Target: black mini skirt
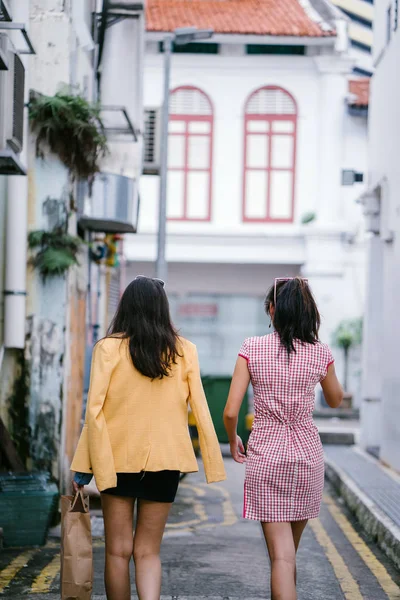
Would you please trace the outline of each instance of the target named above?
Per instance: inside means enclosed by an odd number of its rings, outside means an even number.
[[[138,473],[117,473],[117,486],[103,491],[102,493],[118,496],[136,498],[157,502],[168,503],[174,502],[178,487],[180,478],[180,471],[165,470],[154,472],[149,471]]]

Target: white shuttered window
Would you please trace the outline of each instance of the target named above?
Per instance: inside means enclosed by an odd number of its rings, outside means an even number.
[[[211,102],[204,92],[194,87],[187,86],[177,88],[171,92],[169,130],[168,181],[168,219],[175,220],[211,221],[212,170],[213,128],[213,110]]]
[[[294,214],[296,155],[297,109],[295,100],[287,91],[275,86],[266,86],[252,93],[246,104],[244,124],[244,143],[245,149],[243,199],[243,220],[249,222],[292,222]]]

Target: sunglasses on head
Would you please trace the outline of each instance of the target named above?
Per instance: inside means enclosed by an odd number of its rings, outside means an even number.
[[[141,275],[137,275],[134,280],[142,279],[149,280],[160,283],[163,286],[161,287],[165,287],[165,283],[162,279],[150,277],[145,276]]]
[[[281,282],[287,282],[296,279],[296,277],[287,277],[285,278],[275,278],[274,283],[274,305],[276,305],[277,295],[277,284]],[[304,278],[301,280],[308,284],[308,279]]]

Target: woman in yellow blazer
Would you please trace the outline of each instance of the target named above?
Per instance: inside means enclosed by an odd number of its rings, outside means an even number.
[[[202,386],[196,346],[178,335],[171,323],[168,300],[161,280],[141,276],[134,279],[125,290],[107,336],[96,344],[93,355],[90,386],[84,427],[71,467],[76,473],[74,480],[75,490],[89,482],[93,473],[101,496],[105,527],[106,549],[105,581],[108,600],[130,600],[129,563],[132,555],[135,563],[136,585],[140,600],[159,600],[161,585],[160,545],[170,509],[177,491],[180,472],[196,472],[198,468],[188,428],[188,402],[195,416],[207,481],[211,483],[225,479],[224,465]],[[137,526],[133,535],[133,515],[135,500],[137,500]]]

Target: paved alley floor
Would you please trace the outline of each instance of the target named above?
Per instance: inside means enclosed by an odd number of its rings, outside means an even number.
[[[225,459],[229,479],[221,484],[205,485],[203,473],[188,476],[181,485],[164,541],[162,555],[164,573],[162,599],[195,600],[265,600],[270,598],[268,587],[269,566],[264,542],[258,522],[245,521],[241,518],[243,479],[243,468],[229,459]],[[361,533],[356,523],[327,486],[325,493],[320,519],[310,523],[304,535],[298,557],[298,600],[369,600],[400,599],[400,575],[377,547]],[[59,599],[59,549],[57,540],[50,540],[45,549],[5,550],[0,553],[0,598],[48,600]],[[103,581],[104,541],[99,537],[94,540],[95,579],[93,600],[105,600]],[[94,519],[94,532],[102,535],[102,520]],[[132,584],[132,597],[136,598]]]

